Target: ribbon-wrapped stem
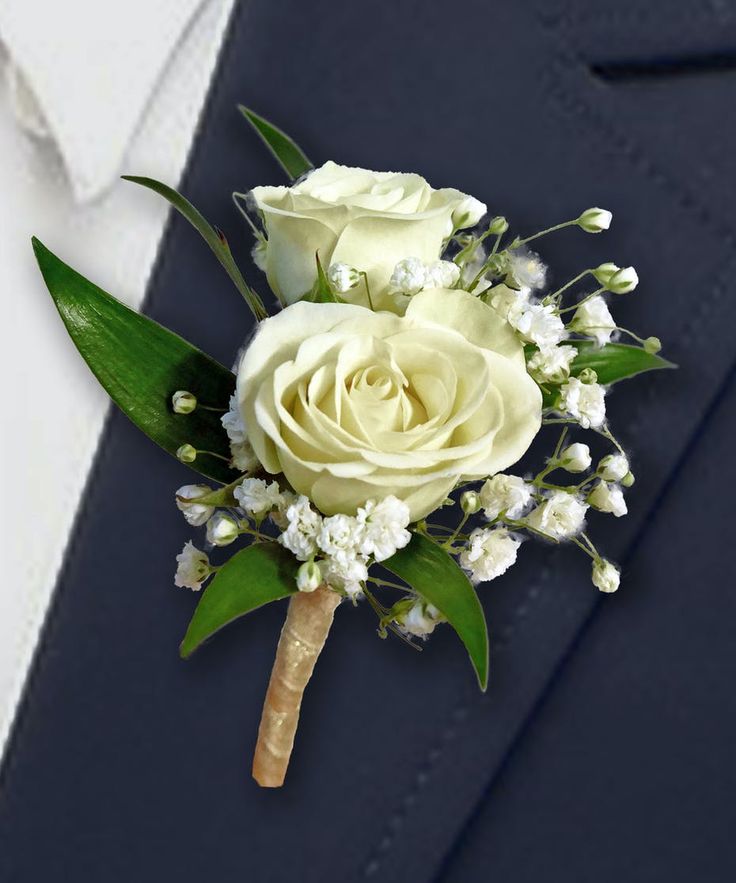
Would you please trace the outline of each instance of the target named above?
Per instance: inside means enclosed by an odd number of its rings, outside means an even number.
[[[341,600],[341,596],[324,585],[310,593],[300,592],[291,597],[286,618],[280,637],[262,713],[252,770],[254,779],[263,787],[280,787],[284,781],[297,729],[302,697],[331,627],[335,611]]]

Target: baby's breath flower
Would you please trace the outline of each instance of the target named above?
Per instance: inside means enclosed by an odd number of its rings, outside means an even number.
[[[603,263],[592,272],[594,276],[602,287],[611,292],[617,294],[621,294],[628,293],[636,288],[638,281],[638,276],[635,269],[631,266],[622,268],[611,262]]]
[[[602,346],[610,341],[612,333],[616,330],[616,325],[605,301],[600,295],[596,295],[583,301],[576,310],[568,328],[578,333],[594,338],[599,346]]]
[[[354,558],[358,554],[363,528],[363,524],[358,518],[341,514],[337,514],[323,519],[316,540],[319,549],[328,557],[343,561]]]
[[[527,366],[529,373],[540,382],[562,383],[569,377],[571,364],[578,352],[575,347],[568,345],[560,345],[537,350],[528,361]]]
[[[546,499],[527,516],[526,522],[537,531],[558,540],[573,536],[582,530],[588,506],[576,495],[561,490],[550,492]]]
[[[396,618],[396,623],[405,633],[418,637],[426,638],[433,632],[436,626],[443,618],[438,609],[432,605],[418,599],[409,609]]]
[[[602,458],[599,463],[597,471],[600,477],[606,481],[619,481],[623,479],[629,471],[629,463],[627,457],[622,454],[618,453],[608,455]]]
[[[300,566],[297,572],[296,582],[298,591],[310,593],[316,590],[323,582],[322,574],[319,565],[313,561],[307,561]]]
[[[412,538],[408,527],[410,520],[410,510],[407,504],[392,494],[380,501],[368,500],[358,511],[357,518],[363,527],[359,537],[359,549],[364,556],[372,556],[378,563],[392,556],[397,550],[405,547]]]
[[[415,257],[407,257],[396,264],[389,283],[393,290],[406,295],[414,295],[424,288],[427,283],[427,268],[423,261]]]
[[[231,395],[229,402],[229,409],[221,418],[221,422],[226,432],[231,443],[241,443],[247,440],[246,430],[238,404],[236,395]]]
[[[517,284],[521,287],[533,290],[543,288],[545,283],[547,268],[536,253],[526,248],[520,248],[510,252],[508,259],[508,264],[510,272]]]
[[[507,319],[523,340],[537,345],[540,349],[549,348],[558,344],[566,335],[566,329],[555,307],[551,304],[544,305],[540,303],[518,301],[509,308]]]
[[[620,517],[628,513],[627,507],[622,490],[616,485],[608,483],[604,481],[599,481],[588,495],[587,502],[596,509],[602,512],[612,514],[616,517]]]
[[[185,390],[177,390],[172,396],[172,408],[175,413],[180,414],[188,414],[193,412],[197,406],[197,397],[192,393]]]
[[[590,468],[592,460],[589,446],[582,443],[573,443],[563,450],[559,457],[559,461],[562,468],[571,473],[581,473]]]
[[[578,226],[586,232],[591,233],[598,233],[603,231],[609,229],[612,219],[612,213],[604,209],[594,207],[583,212],[577,221]]]
[[[509,226],[507,219],[502,216],[495,216],[489,224],[489,233],[492,235],[498,236],[504,233],[508,230]]]
[[[468,515],[472,515],[478,512],[481,507],[481,501],[480,494],[475,491],[465,491],[460,498],[460,504],[463,512]]]
[[[357,286],[360,281],[360,274],[358,270],[348,264],[341,262],[335,262],[329,266],[327,274],[330,283],[334,290],[340,293],[344,293]]]
[[[480,502],[487,520],[494,520],[502,511],[510,518],[515,519],[520,517],[531,500],[534,487],[516,475],[496,474],[485,481],[479,492]]]
[[[309,499],[305,495],[301,495],[286,508],[285,515],[287,526],[283,533],[278,537],[278,542],[294,554],[297,559],[303,561],[311,559],[317,551],[317,545],[316,538],[321,526],[322,518],[311,506]]]
[[[197,498],[212,492],[212,488],[206,485],[187,485],[179,488],[176,492],[176,505],[183,514],[188,524],[192,526],[201,526],[206,523],[216,510],[213,506],[195,503]]]
[[[216,546],[225,546],[230,544],[236,540],[239,535],[239,527],[237,522],[230,516],[221,512],[217,512],[208,520],[206,533],[207,541]]]
[[[426,269],[426,287],[439,288],[453,288],[459,280],[460,274],[460,269],[454,262],[439,260],[428,265]]]
[[[259,462],[249,442],[247,440],[238,443],[230,442],[231,458],[231,462],[234,468],[242,473],[250,472],[254,470],[259,466]]]
[[[645,351],[650,354],[655,354],[659,352],[662,348],[662,344],[659,338],[654,336],[650,336],[644,340],[643,346]]]
[[[339,559],[332,557],[320,562],[320,567],[326,584],[343,591],[352,599],[356,599],[363,594],[363,583],[368,579],[368,570],[366,561],[362,557],[344,558]]]
[[[183,444],[177,449],[176,454],[177,459],[184,463],[193,463],[197,456],[197,450],[190,444]]]
[[[592,582],[601,592],[608,593],[613,593],[619,588],[620,582],[620,572],[616,566],[606,559],[598,559],[593,563],[592,572]]]
[[[190,588],[194,591],[199,591],[211,572],[211,568],[208,555],[194,546],[190,540],[184,546],[182,552],[175,557],[178,564],[173,583],[178,587]]]
[[[603,425],[606,413],[605,406],[605,389],[597,383],[584,383],[576,377],[571,377],[561,388],[561,405],[562,409],[580,423],[583,428],[597,428]]]
[[[462,567],[469,572],[471,580],[475,583],[490,581],[506,572],[516,561],[520,541],[503,527],[495,528],[476,528],[470,535],[467,548],[460,553],[459,560]]]
[[[272,510],[278,508],[282,500],[282,496],[277,481],[268,482],[258,478],[246,478],[234,489],[233,494],[239,505],[249,516],[261,517]]]

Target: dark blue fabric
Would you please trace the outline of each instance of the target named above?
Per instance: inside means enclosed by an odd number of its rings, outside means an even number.
[[[283,609],[275,604],[232,626],[186,664],[176,651],[195,599],[171,586],[173,554],[191,535],[173,506],[172,491],[191,474],[159,452],[117,413],[109,420],[2,772],[0,784],[0,880],[159,881],[453,881],[731,881],[736,863],[733,841],[734,640],[728,487],[732,487],[735,238],[732,207],[736,125],[730,113],[736,73],[709,60],[736,53],[736,8],[729,2],[471,0],[461,6],[422,2],[363,3],[251,0],[238,6],[183,189],[225,231],[246,265],[249,239],[228,199],[230,191],[282,179],[234,108],[245,101],[293,132],[312,159],[421,171],[435,186],[455,186],[481,197],[527,232],[597,204],[614,210],[615,224],[605,237],[568,232],[543,244],[558,279],[607,259],[637,265],[642,281],[638,292],[617,302],[621,324],[659,335],[681,370],[630,382],[611,397],[609,409],[619,436],[633,450],[636,476],[628,519],[591,518],[593,531],[626,570],[622,592],[602,599],[590,585],[588,566],[574,550],[525,545],[519,565],[482,593],[492,631],[492,685],[481,695],[456,637],[445,628],[417,655],[396,641],[379,642],[367,607],[342,609],[308,692],[289,779],[281,792],[260,791],[249,778],[250,756]],[[245,307],[192,229],[176,217],[170,224],[149,291],[148,312],[228,364],[251,326]],[[688,75],[673,73],[671,60],[688,59]]]

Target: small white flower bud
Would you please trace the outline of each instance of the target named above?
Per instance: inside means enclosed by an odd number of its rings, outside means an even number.
[[[416,601],[410,608],[399,615],[395,621],[405,633],[415,636],[425,638],[433,632],[436,626],[443,618],[438,609],[432,605],[422,601]]]
[[[609,278],[605,286],[607,290],[615,294],[622,294],[629,293],[637,287],[638,283],[638,275],[634,267],[629,266],[620,269]]]
[[[615,485],[600,481],[595,486],[587,498],[587,502],[597,510],[606,513],[612,514],[616,517],[620,517],[628,513],[627,506],[621,489]]]
[[[206,485],[187,485],[179,488],[176,493],[176,505],[183,514],[188,524],[192,526],[200,526],[206,523],[214,513],[215,507],[197,503],[197,498],[212,492],[212,488]]]
[[[661,342],[659,338],[654,336],[650,336],[645,340],[643,345],[646,352],[650,354],[655,354],[659,352],[662,348]]]
[[[194,411],[197,406],[197,399],[195,395],[188,391],[182,390],[177,390],[172,396],[172,407],[174,412],[178,414],[188,414]]]
[[[196,459],[197,455],[196,449],[191,444],[184,444],[178,448],[176,452],[176,456],[181,462],[190,463]]]
[[[581,473],[588,469],[591,465],[592,460],[589,446],[582,443],[573,443],[562,451],[560,455],[559,460],[561,467],[567,471],[573,473]]]
[[[302,592],[313,592],[321,585],[323,580],[321,571],[319,565],[313,561],[307,561],[300,566],[297,572],[296,581],[298,590]]]
[[[612,276],[619,272],[620,268],[619,266],[612,262],[606,262],[591,271],[594,277],[602,287],[606,288],[608,282]]]
[[[455,229],[472,227],[478,224],[481,219],[487,212],[487,206],[476,198],[468,196],[455,210],[452,214],[452,223]]]
[[[194,591],[199,591],[202,585],[212,572],[212,568],[207,554],[194,546],[192,542],[188,541],[181,552],[176,556],[177,568],[174,579],[174,583],[178,587],[190,588]]]
[[[599,559],[593,563],[592,572],[592,582],[601,592],[608,593],[613,593],[619,588],[620,582],[620,572],[611,562],[604,559]]]
[[[612,454],[606,456],[601,459],[598,465],[598,473],[603,480],[607,481],[621,481],[629,471],[629,466],[628,459],[622,454]]]
[[[481,501],[479,493],[475,491],[466,491],[461,495],[460,500],[461,507],[464,513],[470,515],[477,513],[481,507]]]
[[[583,368],[577,376],[581,383],[586,384],[593,384],[597,383],[597,373],[594,369],[590,368]]]
[[[423,261],[415,257],[407,257],[396,264],[390,280],[391,289],[406,295],[413,295],[419,292],[427,283],[427,269]]]
[[[427,287],[442,288],[453,288],[458,281],[460,276],[460,267],[453,262],[440,260],[429,265],[426,269],[426,280],[425,284]]]
[[[633,486],[635,482],[635,477],[633,473],[629,471],[622,477],[621,481],[621,485],[626,488]]]
[[[206,536],[208,541],[214,545],[219,546],[226,546],[233,542],[239,535],[239,528],[237,523],[231,516],[218,512],[210,518],[207,524]]]
[[[577,220],[578,226],[586,232],[591,233],[599,233],[605,230],[609,229],[612,219],[612,213],[604,209],[595,207],[585,210]]]
[[[327,274],[329,282],[335,291],[339,293],[344,293],[357,286],[360,281],[360,274],[358,270],[348,264],[340,262],[335,262],[329,266]]]
[[[507,219],[502,216],[495,216],[492,220],[489,226],[489,234],[498,236],[508,231],[509,225]]]

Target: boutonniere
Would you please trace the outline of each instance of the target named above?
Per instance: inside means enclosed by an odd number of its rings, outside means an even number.
[[[293,140],[266,120],[243,108],[246,117],[287,173],[291,183],[233,195],[255,238],[252,259],[265,274],[272,296],[265,300],[243,277],[225,238],[179,193],[149,178],[128,179],[162,194],[198,230],[243,297],[257,322],[232,372],[169,330],[125,307],[33,240],[39,266],[72,340],[114,402],[157,444],[201,476],[176,490],[175,502],[189,525],[204,531],[204,543],[187,542],[176,558],[175,584],[202,593],[180,648],[185,659],[224,626],[265,604],[289,599],[263,710],[252,771],[259,785],[276,788],[284,782],[304,692],[339,607],[365,602],[375,611],[379,636],[390,632],[417,648],[441,622],[452,626],[467,650],[481,689],[488,685],[488,635],[476,585],[499,578],[515,563],[527,538],[572,545],[590,560],[592,585],[607,594],[619,588],[619,569],[602,555],[585,528],[590,509],[620,517],[627,512],[625,491],[635,482],[628,458],[606,419],[606,398],[617,381],[670,365],[659,356],[660,342],[619,327],[609,308],[637,287],[636,271],[610,263],[586,269],[557,288],[547,284],[547,268],[536,250],[543,236],[568,228],[596,235],[609,227],[612,213],[597,207],[532,235],[513,235],[506,217],[489,215],[482,201],[452,188],[434,189],[418,174],[369,171],[328,162],[315,169]],[[513,469],[541,433],[550,445],[537,471]]]

